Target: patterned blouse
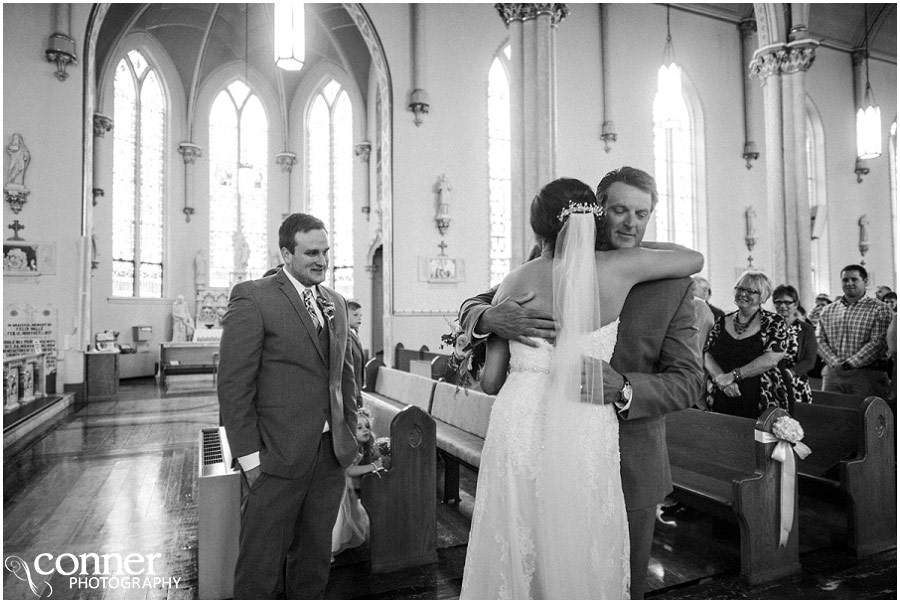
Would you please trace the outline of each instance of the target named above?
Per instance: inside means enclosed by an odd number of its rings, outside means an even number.
[[[763,353],[770,352],[783,353],[787,351],[790,337],[784,319],[779,314],[760,308],[759,312],[760,330],[754,337],[760,337],[763,345]],[[788,410],[788,390],[785,386],[785,380],[782,371],[776,367],[760,375],[760,381],[761,393],[758,414],[762,413],[766,408],[772,406]],[[704,349],[704,353],[708,351],[722,335],[725,328],[725,321],[733,319],[734,311],[717,320],[709,334]],[[711,377],[707,373],[707,404],[711,409],[714,404],[716,387]]]

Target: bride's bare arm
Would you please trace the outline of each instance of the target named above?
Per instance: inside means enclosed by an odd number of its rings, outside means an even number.
[[[485,363],[480,382],[482,388],[485,393],[493,395],[499,392],[506,379],[509,365],[510,354],[508,341],[497,336],[493,335],[488,340],[487,344]]]
[[[702,269],[704,262],[703,255],[698,252],[676,244],[655,242],[645,243],[639,248],[622,249],[609,252],[619,254],[623,261],[620,265],[625,275],[634,283],[665,278],[675,278],[689,276],[698,272]]]

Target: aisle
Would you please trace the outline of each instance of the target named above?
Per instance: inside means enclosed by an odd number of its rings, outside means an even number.
[[[69,578],[56,572],[35,582],[41,596],[52,598],[192,599],[197,597],[197,461],[199,429],[218,423],[218,406],[213,395],[163,397],[152,380],[123,384],[120,402],[93,403],[64,420],[27,448],[4,458],[4,556],[16,555],[30,561],[40,554],[130,552],[161,555],[155,567],[160,583],[129,588],[87,585],[70,588]],[[739,547],[735,531],[689,509],[663,518],[667,523],[658,525],[652,553],[649,581],[651,599],[756,598],[813,599],[896,598],[896,551],[857,561],[835,542],[845,528],[840,509],[833,506],[801,498],[801,574],[748,590],[739,583]],[[463,469],[461,477],[463,504],[454,507],[438,504],[438,563],[380,575],[370,574],[365,547],[338,555],[326,593],[330,599],[450,599],[458,597],[463,571],[476,475]],[[26,583],[5,570],[3,595],[7,599],[36,599]]]

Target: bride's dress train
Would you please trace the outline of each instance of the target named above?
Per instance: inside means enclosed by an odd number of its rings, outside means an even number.
[[[473,518],[460,599],[629,599],[629,548],[627,520],[621,485],[618,425],[614,406],[575,402],[562,403],[548,393],[554,348],[543,339],[536,349],[517,342],[510,342],[510,373],[494,404],[479,471]],[[615,345],[619,320],[584,336],[584,354],[609,361]],[[546,410],[556,403],[550,418]]]

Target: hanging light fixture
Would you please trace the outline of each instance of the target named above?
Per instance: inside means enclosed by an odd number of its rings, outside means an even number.
[[[654,113],[662,123],[676,121],[676,115],[677,99],[681,99],[681,70],[675,61],[675,53],[671,35],[670,22],[671,6],[667,4],[667,35],[664,50],[663,61],[658,72],[658,92],[655,100]]]
[[[882,147],[881,136],[881,112],[876,103],[869,79],[869,51],[868,44],[869,28],[867,16],[867,4],[864,9],[865,27],[865,58],[866,80],[865,89],[861,105],[857,112],[857,154],[859,159],[870,159],[880,156]]]
[[[289,71],[300,71],[305,63],[305,5],[301,2],[277,2],[275,6],[274,19],[274,52],[276,66]]]

